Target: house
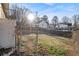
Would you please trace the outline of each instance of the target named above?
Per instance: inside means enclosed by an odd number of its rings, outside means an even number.
[[[57,29],[61,31],[71,31],[72,29],[72,23],[60,23],[59,22],[58,27]]]
[[[47,22],[46,24],[43,20],[40,24],[39,22],[39,27],[42,28],[47,28]]]
[[[51,26],[49,24],[44,21],[43,21],[39,23],[39,28],[44,28],[42,29],[50,30],[49,26]]]
[[[53,24],[50,24],[50,30],[54,30],[61,31],[68,31],[72,29],[72,23],[58,23],[58,26],[57,24],[55,28]]]
[[[5,3],[0,3],[0,49],[3,48],[14,48],[15,46],[15,31],[16,21],[11,19],[8,19],[8,11],[7,13],[9,6],[9,4]]]
[[[53,24],[50,24],[50,30],[54,30],[54,28]]]

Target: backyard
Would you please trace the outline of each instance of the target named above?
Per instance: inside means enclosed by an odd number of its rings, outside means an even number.
[[[76,4],[64,4],[66,3],[62,4],[63,3],[57,4],[53,4],[53,2],[51,6],[47,4],[41,3],[34,4],[36,3],[28,4],[30,3],[23,4],[19,3],[21,4],[12,4],[6,3],[8,4],[2,3],[0,8],[1,8],[0,23],[0,50],[1,48],[0,53],[0,55],[10,55],[14,56],[12,55],[23,56],[79,56],[79,45],[78,47],[79,43],[79,16],[78,12],[75,11],[77,10],[74,10],[74,13],[73,13],[70,11],[71,9],[70,7],[73,5],[75,7],[77,8],[71,8],[73,9],[71,10],[78,8]],[[63,6],[65,7],[63,8],[58,8],[62,6]],[[69,10],[69,11],[67,10],[68,8]],[[5,52],[6,50],[7,52],[7,53]],[[48,8],[49,6],[49,10]]]
[[[72,42],[70,38],[66,38],[58,36],[51,36],[44,34],[39,34],[38,38],[38,42],[34,41],[36,40],[36,35],[34,34],[30,34],[28,35],[23,35],[21,41],[20,52],[22,52],[24,56],[25,55],[33,55],[31,56],[35,55],[39,55],[37,56],[44,55],[48,55],[53,56],[51,55],[55,56],[59,56],[60,54],[60,56],[69,55],[78,55],[77,51],[76,51]],[[35,44],[35,43],[37,43],[37,49]]]

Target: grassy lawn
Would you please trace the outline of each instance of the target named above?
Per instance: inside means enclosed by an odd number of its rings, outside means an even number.
[[[39,54],[37,55],[61,55],[61,56],[65,55],[69,55],[69,52],[70,50],[73,51],[73,47],[72,44],[71,39],[57,36],[50,36],[43,34],[39,34],[38,47],[38,52]],[[21,47],[26,47],[25,49],[27,50],[27,47],[30,48],[28,50],[31,50],[31,53],[34,49],[34,45],[36,36],[35,34],[32,34],[28,35],[23,35],[22,38],[23,43],[21,43],[25,45]],[[73,54],[71,53],[70,53],[71,55]],[[69,50],[69,51],[68,52],[68,50]],[[29,51],[27,51],[27,52],[28,52]]]

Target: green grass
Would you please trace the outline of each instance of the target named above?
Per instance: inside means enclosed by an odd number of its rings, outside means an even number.
[[[65,43],[66,42],[71,42],[66,39],[62,37],[63,39],[62,41],[62,39],[55,36],[56,37],[52,36],[44,35],[39,35],[39,43],[41,43],[43,45],[53,46],[61,48],[69,48],[71,46]]]
[[[62,56],[66,55],[66,50],[54,47],[50,47],[49,49],[48,47],[48,53],[51,55]]]
[[[51,55],[62,56],[66,55],[67,50],[73,47],[70,45],[71,42],[69,38],[60,37],[56,36],[50,36],[42,34],[39,34],[39,38],[38,43],[39,46],[38,51],[40,55]],[[32,35],[27,35],[23,36],[23,40],[25,41],[30,40],[33,42],[34,45],[36,43],[34,42],[36,37],[36,35],[34,34],[30,34]],[[45,51],[46,51],[46,52],[45,53]]]

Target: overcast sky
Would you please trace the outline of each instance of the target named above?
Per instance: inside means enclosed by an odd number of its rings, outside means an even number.
[[[53,17],[54,16],[58,16],[59,20],[60,19],[64,16],[67,16],[71,18],[74,14],[79,14],[79,4],[77,3],[22,3],[24,4],[21,3],[17,4],[19,7],[31,9],[30,10],[35,13],[37,10],[38,12],[38,13],[40,16],[47,15],[49,18],[50,21]]]

